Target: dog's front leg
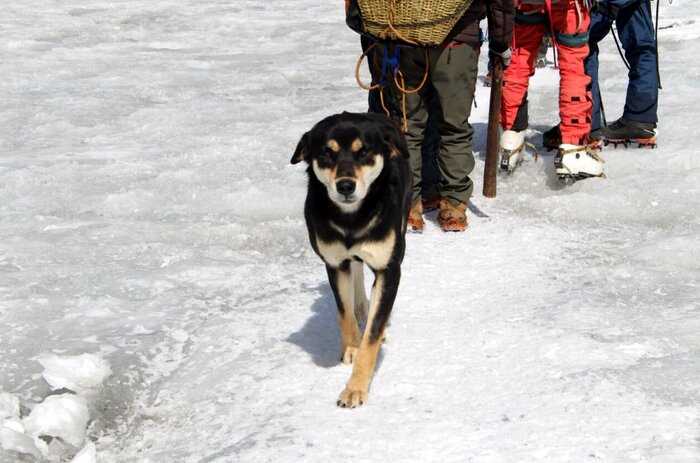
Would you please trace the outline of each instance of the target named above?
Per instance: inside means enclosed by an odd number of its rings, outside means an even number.
[[[360,343],[360,334],[355,314],[354,303],[355,295],[353,279],[349,261],[345,261],[337,268],[326,266],[330,284],[334,294],[337,305],[338,313],[338,321],[341,338],[340,360],[346,364],[351,364],[356,358]]]
[[[384,329],[389,318],[397,292],[400,278],[400,265],[391,265],[382,271],[375,271],[375,281],[372,288],[368,318],[362,340],[360,344],[359,352],[354,364],[352,374],[345,388],[338,399],[337,406],[353,408],[362,405],[367,401],[368,391],[373,375]]]

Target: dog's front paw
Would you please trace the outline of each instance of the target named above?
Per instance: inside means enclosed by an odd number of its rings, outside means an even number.
[[[341,360],[342,363],[349,365],[353,363],[357,357],[359,352],[359,348],[354,346],[348,346],[344,348]]]
[[[346,408],[354,408],[362,405],[367,402],[368,395],[367,390],[355,389],[348,386],[343,391],[340,395],[337,404],[339,407]]]

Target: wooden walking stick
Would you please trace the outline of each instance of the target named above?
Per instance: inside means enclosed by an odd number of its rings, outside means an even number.
[[[499,135],[500,113],[502,86],[503,62],[499,55],[492,56],[493,61],[491,87],[490,93],[489,116],[487,134],[486,157],[484,170],[483,193],[485,197],[492,198],[496,197],[497,187],[497,173],[499,162]]]

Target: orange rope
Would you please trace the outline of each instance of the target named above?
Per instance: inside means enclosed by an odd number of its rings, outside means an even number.
[[[402,91],[401,93],[402,101],[402,124],[403,122],[402,129],[405,134],[406,133],[408,132],[407,111],[407,93]],[[403,75],[399,72],[400,78],[403,83]]]
[[[382,108],[385,112],[388,118],[389,116],[390,118],[390,112],[388,108],[386,106],[384,100],[383,88],[381,88],[379,92],[380,96],[380,101]]]
[[[427,81],[429,73],[429,56],[427,48],[424,49],[425,55],[425,62],[426,62],[424,74],[421,82],[416,88],[412,89],[407,89],[401,84],[397,81],[397,74],[401,77],[401,81],[404,82],[403,75],[399,69],[397,73],[394,77],[395,84],[400,91],[405,94],[413,94],[419,92],[425,85]]]
[[[368,85],[363,83],[360,76],[360,71],[362,63],[364,59],[368,54],[368,53],[378,44],[374,43],[365,50],[361,55],[357,61],[355,71],[355,77],[358,84],[362,89],[369,91],[375,90],[381,86],[380,84]]]

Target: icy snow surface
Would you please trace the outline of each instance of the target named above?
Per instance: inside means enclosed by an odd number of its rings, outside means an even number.
[[[3,5],[0,60],[0,388],[20,398],[25,414],[49,394],[36,356],[46,351],[68,356],[91,352],[108,359],[114,372],[92,405],[89,431],[101,462],[263,462],[267,461],[628,462],[683,463],[700,461],[700,240],[700,157],[696,140],[700,85],[700,1],[678,0],[662,6],[661,61],[664,90],[661,97],[660,150],[605,150],[607,180],[589,180],[563,189],[554,179],[548,153],[500,181],[497,200],[475,195],[468,233],[443,235],[431,221],[425,234],[410,236],[392,327],[366,407],[352,411],[334,407],[350,369],[340,365],[334,304],[321,262],[310,252],[301,215],[306,179],[302,167],[287,165],[299,136],[321,117],[343,110],[364,110],[366,98],[352,78],[360,40],[343,25],[342,2],[299,0],[251,1],[24,0]],[[532,138],[539,145],[539,132],[557,121],[555,69],[538,70],[530,90]],[[611,39],[605,41],[601,70],[606,109],[611,120],[620,115],[627,78]],[[474,177],[480,192],[488,92],[479,86],[473,118],[479,155]],[[0,449],[0,462],[17,462],[19,454]]]
[[[71,461],[71,463],[96,463],[97,459],[96,454],[96,447],[94,443],[90,442],[79,452],[75,456]]]

